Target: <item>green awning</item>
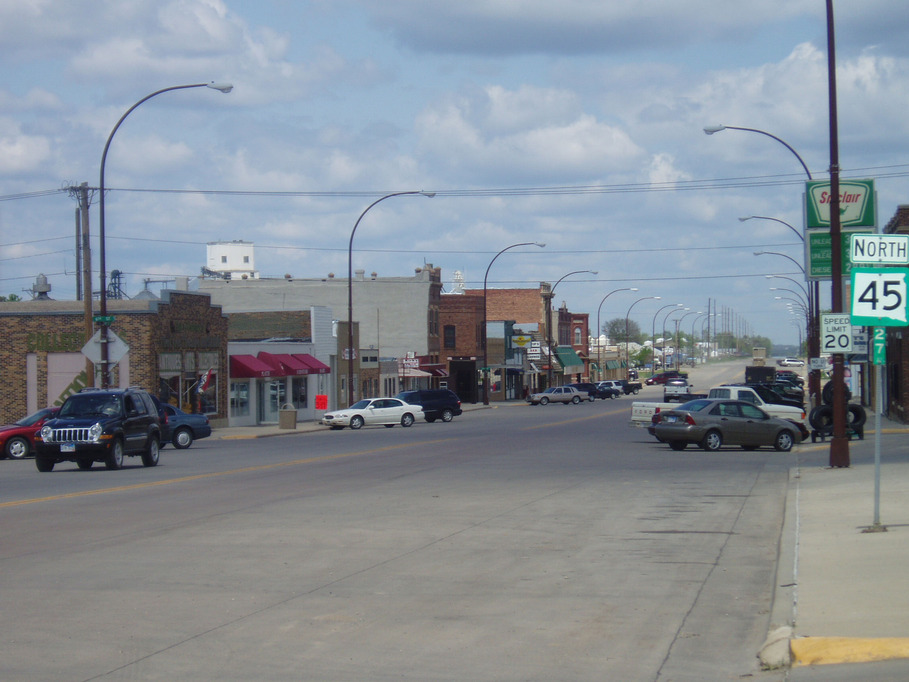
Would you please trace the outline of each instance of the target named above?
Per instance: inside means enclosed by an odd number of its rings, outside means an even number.
[[[578,374],[584,372],[584,361],[579,357],[574,349],[570,347],[559,347],[555,349],[556,355],[558,361],[562,366],[564,374]]]

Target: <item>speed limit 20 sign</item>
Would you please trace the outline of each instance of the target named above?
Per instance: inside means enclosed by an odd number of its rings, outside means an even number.
[[[907,311],[907,280],[909,280],[909,269],[901,268],[852,268],[852,301],[851,318],[852,324],[859,326],[909,326]]]

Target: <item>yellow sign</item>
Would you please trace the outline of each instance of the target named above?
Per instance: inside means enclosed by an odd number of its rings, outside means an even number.
[[[512,336],[513,344],[519,347],[524,347],[531,343],[532,339],[528,336]]]

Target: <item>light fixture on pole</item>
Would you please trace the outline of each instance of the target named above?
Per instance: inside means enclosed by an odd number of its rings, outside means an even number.
[[[809,178],[812,179],[810,171],[801,156],[786,142],[777,136],[765,131],[757,129],[744,127],[721,125],[715,125],[703,128],[705,134],[710,135],[726,130],[737,130],[757,133],[771,138],[783,145],[798,159]]]
[[[802,272],[804,275],[805,271],[803,266],[797,261],[791,257],[785,254],[777,252],[767,251],[756,251],[752,254],[756,256],[763,255],[776,255],[787,259],[794,263]]]
[[[676,340],[677,352],[675,353],[676,361],[676,370],[680,370],[681,352],[682,343],[681,345],[680,326],[681,322],[689,315],[696,315],[703,314],[703,311],[688,311],[679,318],[675,320],[676,326]]]
[[[421,191],[402,191],[384,195],[367,206],[359,216],[350,234],[348,254],[348,342],[346,351],[348,363],[348,373],[347,377],[348,391],[348,407],[354,403],[354,359],[356,352],[354,347],[353,322],[353,283],[352,254],[353,240],[357,229],[364,216],[377,204],[389,198],[408,195],[421,195],[430,198],[434,197],[436,193]]]
[[[613,294],[623,291],[638,291],[638,287],[631,287],[627,288],[622,288],[611,291],[604,296],[600,302],[597,312],[597,326],[596,330],[597,346],[597,359],[600,370],[600,378],[602,378],[602,345],[600,342],[600,334],[602,333],[600,317],[601,309],[606,299]]]
[[[553,370],[552,363],[552,343],[551,324],[552,302],[555,290],[559,283],[568,277],[575,274],[587,273],[595,275],[599,275],[597,271],[583,270],[576,270],[568,273],[564,275],[552,285],[549,292],[547,302],[547,335],[548,357],[547,384],[547,388],[552,386],[552,374]]]
[[[541,248],[545,248],[545,243],[533,242],[524,242],[510,245],[501,250],[493,257],[488,266],[484,275],[483,296],[483,325],[482,332],[483,364],[481,370],[483,373],[483,405],[489,405],[489,393],[488,389],[489,379],[488,352],[487,327],[487,288],[488,276],[491,268],[496,259],[508,250],[522,246],[536,246]]]
[[[171,91],[203,87],[217,90],[223,93],[229,93],[233,88],[232,84],[211,82],[167,87],[156,91],[142,98],[128,109],[119,119],[109,135],[103,150],[100,168],[99,189],[99,260],[100,290],[99,309],[101,384],[101,388],[109,388],[110,373],[108,332],[111,319],[107,313],[106,250],[105,197],[105,171],[108,152],[115,134],[126,118],[139,106],[150,99],[164,93]]]
[[[661,311],[669,308],[684,307],[684,303],[678,303],[676,304],[669,304],[658,309],[653,316],[652,325],[652,358],[651,363],[652,367],[655,367],[655,348],[656,340],[655,331],[656,325],[655,325],[657,316]],[[665,348],[665,341],[662,347]]]
[[[637,303],[646,300],[661,300],[661,296],[649,296],[640,298],[633,302],[626,312],[625,321],[625,338],[626,372],[626,380],[630,378],[629,369],[630,371],[630,351],[629,328],[629,317],[632,310]]]

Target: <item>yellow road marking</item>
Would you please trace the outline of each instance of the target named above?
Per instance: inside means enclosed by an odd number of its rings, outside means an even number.
[[[276,468],[330,461],[407,448],[420,447],[437,444],[451,439],[434,440],[389,446],[362,451],[321,456],[276,463],[259,465],[217,472],[212,472],[164,480],[133,484],[101,489],[69,493],[0,503],[0,508],[8,508],[44,502],[68,499],[161,486],[200,480],[209,478],[267,470]]]

